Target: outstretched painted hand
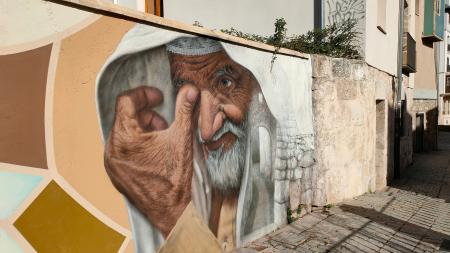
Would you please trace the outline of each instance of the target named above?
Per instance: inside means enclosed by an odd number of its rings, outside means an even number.
[[[127,91],[118,96],[116,103],[114,123],[105,147],[105,164],[106,170],[114,186],[134,204],[162,233],[166,237],[174,226],[191,199],[191,185],[193,168],[194,111],[199,95],[198,89],[191,85],[183,85],[179,91],[176,100],[175,119],[169,128],[165,119],[152,109],[163,102],[163,96],[159,89],[143,86]]]

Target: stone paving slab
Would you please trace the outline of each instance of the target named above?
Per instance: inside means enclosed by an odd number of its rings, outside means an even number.
[[[402,179],[394,182],[392,186],[385,191],[362,195],[354,199],[346,201],[326,210],[317,210],[288,225],[275,232],[246,245],[247,248],[266,253],[293,252],[407,252],[450,252],[450,151],[438,151],[430,153],[416,155],[414,164],[407,171]]]

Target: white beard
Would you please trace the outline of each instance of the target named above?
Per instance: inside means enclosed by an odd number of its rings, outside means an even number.
[[[219,129],[212,139],[214,141],[218,140],[225,133],[230,132],[237,136],[236,140],[232,147],[228,151],[223,151],[223,145],[216,150],[209,151],[206,163],[207,170],[212,186],[225,194],[239,189],[244,169],[245,161],[245,152],[247,132],[247,125],[245,119],[242,124],[238,125],[233,124],[233,123],[227,119],[221,129]],[[201,143],[203,141],[199,138]]]

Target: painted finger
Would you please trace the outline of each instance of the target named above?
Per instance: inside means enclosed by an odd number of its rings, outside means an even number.
[[[182,86],[177,95],[176,102],[174,126],[174,130],[178,132],[182,131],[185,134],[191,134],[193,130],[194,122],[195,107],[199,96],[199,90],[193,85],[186,84]]]
[[[168,124],[166,120],[160,115],[152,109],[150,107],[146,107],[139,112],[138,116],[138,120],[140,125],[144,132],[145,131],[159,131],[164,130],[168,128]]]
[[[144,108],[157,106],[163,102],[163,96],[162,92],[158,89],[153,87],[144,86],[140,86],[140,87],[129,90],[122,93],[117,97],[116,106],[116,113],[120,117],[122,116],[130,118],[135,118],[137,113]]]

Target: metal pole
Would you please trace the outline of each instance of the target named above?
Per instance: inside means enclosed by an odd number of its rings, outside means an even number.
[[[441,89],[443,86],[445,90],[445,71],[446,70],[442,71],[443,64],[441,64],[442,62],[442,57],[445,57],[444,53],[442,49],[446,50],[445,49],[445,44],[446,38],[444,38],[444,41],[436,42],[434,44],[435,61],[436,77],[436,93],[437,91],[436,98],[437,117],[436,132],[436,148],[438,151],[439,147],[439,121],[441,109],[441,101],[440,99]],[[443,80],[442,80],[441,76],[444,76]],[[445,58],[443,61],[445,62]]]
[[[318,30],[323,28],[323,1],[321,0],[314,0],[314,29],[316,29]]]
[[[400,159],[400,135],[401,127],[402,93],[402,77],[403,55],[402,48],[403,36],[403,26],[404,0],[399,0],[398,35],[398,41],[397,64],[397,90],[396,99],[394,107],[395,113],[395,134],[394,157],[394,178],[400,178],[400,167],[401,163]]]

